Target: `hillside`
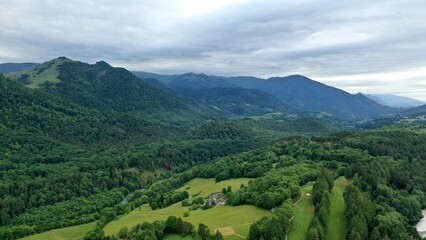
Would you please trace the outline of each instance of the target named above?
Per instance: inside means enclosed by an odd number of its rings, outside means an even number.
[[[424,105],[412,108],[407,109],[402,111],[402,114],[406,115],[421,114],[425,114],[426,112],[426,104]]]
[[[306,77],[298,75],[293,75],[286,77],[277,77],[264,80],[258,79],[258,80],[242,78],[229,78],[230,82],[241,87],[245,87],[247,82],[248,88],[258,89],[271,94],[295,108],[301,111],[312,112],[324,112],[341,117],[353,117],[364,118],[382,115],[388,113],[391,109],[380,105],[360,95],[352,95],[344,91],[312,80]]]
[[[370,239],[365,236],[373,236],[378,239],[420,239],[410,224],[418,220],[425,200],[425,168],[421,161],[425,156],[426,135],[424,131],[418,131],[417,127],[409,128],[390,128],[364,132],[340,133],[329,136],[306,139],[300,138],[289,138],[269,146],[252,151],[220,158],[208,163],[198,165],[191,169],[155,183],[147,190],[139,192],[140,200],[135,199],[134,210],[95,228],[92,234],[116,234],[123,230],[119,227],[127,226],[129,235],[124,239],[130,239],[141,231],[154,231],[149,223],[158,226],[153,220],[164,220],[171,215],[199,223],[199,217],[203,215],[201,222],[206,223],[212,229],[219,228],[222,232],[223,226],[217,226],[220,218],[211,218],[221,210],[223,206],[211,206],[203,208],[193,198],[199,196],[201,202],[206,195],[205,188],[200,188],[191,184],[199,178],[204,179],[225,186],[225,181],[237,181],[241,178],[253,178],[245,185],[223,188],[221,192],[226,196],[230,212],[237,206],[253,205],[275,213],[251,224],[248,230],[248,239],[274,239],[271,235],[283,240],[287,234],[290,239]],[[170,199],[165,196],[182,194],[185,190],[187,197]],[[164,234],[176,233],[165,227]],[[357,221],[360,216],[366,221]],[[409,178],[414,173],[417,178]],[[240,226],[236,224],[226,229]],[[364,236],[364,238],[357,238],[352,236]],[[318,235],[322,238],[311,237]],[[101,228],[105,232],[98,232]]]
[[[32,68],[40,64],[38,63],[27,62],[25,63],[4,63],[0,64],[0,73],[5,74],[13,72],[21,71]]]
[[[208,139],[200,133],[196,138],[186,137],[182,132],[163,125],[145,120],[141,116],[112,111],[101,111],[85,108],[66,99],[35,89],[30,89],[0,75],[0,152],[1,156],[0,171],[2,178],[0,185],[0,206],[2,210],[0,217],[0,239],[14,239],[52,229],[86,223],[98,220],[100,211],[114,206],[123,200],[123,196],[156,179],[160,173],[173,169],[182,171],[194,164],[209,161],[216,157],[252,149],[266,144],[268,140],[252,135],[245,137],[248,131],[238,131],[238,127],[226,127],[226,135],[210,135]],[[214,133],[214,129],[207,126],[202,128],[207,132]],[[237,137],[228,139],[227,135]],[[18,178],[20,188],[16,187]],[[180,133],[179,137],[171,136]]]
[[[272,112],[280,112],[291,113],[296,112],[296,110],[273,96],[267,93],[258,90],[233,87],[226,88],[218,87],[198,91],[186,92],[186,96],[196,101],[197,103],[205,105],[217,111],[235,115],[249,116],[252,115],[263,115]]]
[[[40,88],[41,85],[45,83],[59,83],[60,81],[58,78],[59,73],[57,68],[64,63],[68,62],[72,62],[72,60],[63,57],[59,57],[61,58],[54,59],[38,65],[32,68],[27,69],[22,71],[14,72],[5,75],[5,76],[28,87],[33,88]]]
[[[104,234],[117,234],[122,226],[140,226],[129,230],[127,240],[153,226],[163,234],[182,234],[165,226],[169,215],[177,214],[193,224],[204,223],[213,230],[220,228],[223,233],[229,234],[229,230],[252,239],[275,235],[283,239],[289,229],[305,229],[297,234],[311,234],[311,230],[341,236],[343,231],[323,231],[328,227],[323,222],[340,225],[321,210],[308,216],[315,224],[300,224],[300,215],[312,210],[310,201],[301,201],[302,206],[295,205],[308,184],[316,181],[312,189],[312,199],[319,197],[316,185],[324,187],[318,176],[327,170],[330,181],[344,175],[349,180],[346,194],[331,191],[324,199],[330,198],[330,206],[340,205],[338,213],[328,208],[330,215],[348,219],[346,239],[354,239],[348,234],[376,235],[380,238],[402,236],[404,240],[416,234],[409,224],[419,219],[420,208],[425,204],[425,174],[424,163],[426,138],[423,125],[396,127],[364,132],[346,132],[322,136],[335,130],[322,120],[315,118],[298,118],[283,120],[245,118],[232,121],[211,121],[172,136],[168,135],[175,130],[146,120],[139,116],[110,110],[102,111],[83,107],[64,97],[25,87],[0,75],[0,128],[4,134],[0,135],[1,168],[0,201],[0,239],[14,239],[43,232],[42,238],[54,233],[65,239],[64,230],[81,239],[85,233],[88,239],[101,239]],[[201,206],[202,197],[221,190],[230,206]],[[190,179],[209,179],[215,191],[203,192],[206,183],[191,185]],[[270,132],[280,133],[285,138],[262,148],[276,138]],[[369,221],[356,221],[355,212],[360,214]],[[304,132],[317,137],[300,137]],[[235,179],[250,178],[242,184]],[[141,224],[155,219],[163,222]],[[228,217],[229,221],[220,221],[219,216]],[[232,235],[226,234],[225,239],[232,239]],[[364,227],[369,222],[373,228]],[[232,222],[244,224],[235,226]],[[283,227],[275,229],[278,223]],[[409,180],[414,173],[417,177]],[[366,96],[358,95],[361,100]],[[163,239],[155,236],[151,239]]]
[[[339,117],[348,118],[368,118],[393,113],[394,109],[379,104],[366,97],[361,94],[353,95],[341,90],[315,81],[306,77],[299,75],[295,75],[284,77],[276,77],[267,79],[263,79],[252,77],[228,77],[210,76],[203,74],[188,73],[180,75],[164,75],[142,72],[135,73],[141,77],[156,79],[160,82],[162,86],[175,90],[182,95],[193,97],[198,95],[195,90],[219,88],[233,88],[237,87],[242,88],[261,91],[265,94],[271,95],[297,111],[308,112],[322,112]]]
[[[35,68],[7,75],[9,77],[32,88],[37,88],[43,91],[60,96],[82,106],[98,110],[111,110],[128,113],[134,113],[142,115],[146,118],[176,123],[189,123],[192,121],[198,121],[202,118],[201,113],[197,106],[180,98],[162,91],[141,80],[123,68],[114,68],[104,62],[99,62],[92,65],[80,62],[73,61],[69,59],[61,57],[47,62],[40,65]]]
[[[94,217],[86,218],[100,209],[114,205],[122,200],[122,195],[129,189],[140,187],[140,173],[124,171],[123,162],[110,156],[100,156],[99,152],[108,147],[138,143],[142,144],[169,136],[174,130],[150,122],[139,117],[117,112],[102,112],[81,107],[68,101],[49,94],[27,88],[13,81],[6,79],[0,73],[0,146],[1,162],[0,173],[2,180],[0,184],[0,206],[2,210],[0,217],[0,239],[15,239],[33,232],[39,232],[56,227],[69,226],[84,222],[73,222],[69,214],[57,214],[57,211],[66,212],[71,208],[78,217],[92,221]],[[157,165],[150,163],[151,169]],[[19,227],[26,224],[32,227]]]
[[[180,75],[161,75],[144,72],[134,72],[135,75],[145,80],[151,84],[169,93],[185,97],[190,99],[202,105],[223,116],[229,115],[246,116],[258,116],[273,112],[294,113],[297,111],[287,104],[268,93],[259,90],[236,87],[225,79],[221,77],[211,76],[203,74],[187,73]]]
[[[8,137],[16,135],[25,134],[47,137],[65,143],[74,144],[82,147],[91,148],[96,148],[122,142],[143,142],[163,137],[171,130],[157,123],[150,122],[140,117],[122,113],[109,111],[105,112],[83,108],[64,99],[59,98],[49,94],[26,88],[19,84],[7,79],[0,75],[0,89],[2,89],[0,96],[1,105],[0,112],[0,127],[5,131],[9,131],[13,134]]]

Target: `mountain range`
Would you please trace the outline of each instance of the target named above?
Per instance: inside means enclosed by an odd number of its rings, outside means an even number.
[[[406,233],[414,231],[407,221],[415,222],[419,219],[424,195],[415,189],[422,189],[425,170],[421,161],[424,154],[425,137],[421,130],[424,126],[426,105],[413,108],[394,108],[382,105],[360,93],[354,95],[299,75],[266,79],[250,77],[222,77],[191,73],[170,76],[142,73],[133,74],[126,69],[113,67],[103,61],[91,64],[60,57],[30,68],[0,76],[0,151],[2,158],[0,172],[3,180],[0,186],[0,239],[16,239],[40,233],[35,238],[44,239],[55,229],[67,227],[64,233],[68,234],[69,229],[91,225],[85,231],[76,230],[79,239],[107,239],[108,225],[126,218],[127,213],[143,205],[155,210],[177,204],[180,209],[170,213],[173,217],[189,209],[181,203],[194,193],[202,199],[189,181],[203,179],[218,185],[218,191],[232,181],[235,185],[226,188],[226,199],[237,204],[252,204],[265,209],[264,214],[271,214],[270,209],[277,206],[277,213],[294,205],[292,201],[307,186],[322,186],[329,193],[328,179],[319,180],[318,174],[328,174],[327,168],[339,175],[336,186],[351,187],[350,183],[357,181],[372,191],[378,182],[383,184],[384,193],[398,207],[402,201],[411,203],[402,209],[395,225],[407,225]],[[374,209],[389,209],[399,215],[385,202],[386,206],[367,204],[372,223],[377,214]],[[367,198],[358,199],[339,196],[356,210]],[[351,128],[358,130],[387,126],[384,130],[350,132]],[[250,178],[252,182],[244,186],[232,179]],[[282,239],[290,227],[281,227]],[[373,118],[393,114],[413,115]],[[356,229],[368,229],[365,221]],[[395,178],[402,187],[397,187],[390,180]],[[194,209],[190,214],[209,212]],[[410,181],[406,180],[414,174],[420,177]],[[415,190],[408,194],[406,183]],[[291,221],[271,216],[282,223]],[[308,210],[316,207],[320,204],[306,206]],[[140,222],[138,217],[129,227]],[[192,189],[190,193],[179,189]],[[242,211],[237,211],[235,216],[240,216]],[[342,189],[338,192],[352,192]],[[380,196],[373,201],[380,202]]]
[[[188,100],[165,92],[138,78],[124,68],[114,68],[105,62],[101,61],[94,64],[89,64],[71,60],[64,57],[60,57],[38,65],[34,68],[7,74],[7,77],[28,87],[44,92],[59,96],[83,107],[93,109],[100,111],[116,111],[126,113],[133,113],[144,117],[144,118],[162,122],[172,122],[175,124],[183,124],[188,121],[193,121],[201,120],[206,113],[199,105],[195,104]]]
[[[301,75],[295,75],[284,77],[277,77],[266,79],[251,77],[226,77],[210,76],[203,74],[188,73],[179,75],[161,75],[143,72],[133,72],[138,77],[159,80],[156,84],[164,89],[169,88],[183,96],[191,96],[200,99],[201,93],[195,94],[193,93],[202,91],[207,92],[207,89],[220,88],[240,88],[248,90],[255,90],[263,92],[279,100],[298,112],[313,112],[329,114],[339,117],[348,118],[364,118],[380,116],[397,112],[397,110],[387,106],[382,105],[368,98],[362,94],[353,95],[342,90],[320,83]]]
[[[67,148],[66,144],[71,144],[91,149],[96,149],[103,148],[112,144],[133,142],[135,141],[144,142],[164,137],[174,130],[163,125],[149,121],[140,116],[111,111],[101,111],[80,106],[65,98],[25,87],[20,84],[6,78],[0,73],[0,128],[2,132],[2,140],[5,145],[8,142],[24,145],[33,140],[31,139],[40,139],[30,144],[38,144],[42,145],[44,141],[51,142],[55,145]]]
[[[366,94],[364,95],[382,105],[393,107],[399,107],[403,108],[416,107],[426,104],[426,102],[416,99],[407,97],[399,96],[391,94]]]
[[[422,112],[422,106],[412,110],[399,108],[398,102],[413,102],[412,99],[371,95],[357,94],[351,94],[342,90],[313,80],[305,76],[297,75],[264,79],[253,77],[224,77],[193,73],[189,73],[173,75],[163,75],[145,72],[130,72],[123,68],[116,68],[103,61],[91,64],[74,61],[64,57],[60,57],[41,64],[34,64],[33,68],[26,64],[12,64],[15,69],[26,69],[7,73],[6,77],[33,89],[59,96],[83,107],[100,111],[115,111],[140,115],[146,119],[179,125],[197,122],[210,118],[220,118],[226,116],[261,116],[273,114],[277,116],[282,116],[318,114],[347,119],[362,119],[397,114],[417,113]]]

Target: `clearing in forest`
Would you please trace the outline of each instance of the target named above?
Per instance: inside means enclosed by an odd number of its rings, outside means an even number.
[[[334,240],[345,239],[346,226],[345,221],[344,212],[345,214],[345,204],[343,196],[343,190],[350,182],[343,177],[341,177],[335,181],[334,187],[330,196],[331,204],[329,216],[329,225],[327,235],[327,239]]]
[[[199,223],[203,223],[207,225],[212,233],[217,229],[223,232],[225,239],[242,239],[248,236],[248,232],[251,224],[256,221],[260,220],[264,216],[271,215],[271,212],[251,205],[231,206],[219,206],[206,210],[200,210],[190,211],[190,217],[183,217],[183,213],[188,211],[188,207],[182,207],[180,202],[172,205],[166,208],[153,210],[146,204],[132,211],[128,214],[121,217],[117,220],[109,223],[105,226],[104,231],[107,236],[117,234],[122,227],[127,226],[129,229],[139,223],[146,222],[152,222],[156,220],[165,220],[170,216],[175,216],[180,217],[185,221],[191,222],[197,228]],[[249,178],[242,178],[240,179],[230,179],[216,183],[214,179],[195,179],[189,182],[179,190],[185,190],[189,192],[190,197],[195,194],[199,194],[199,196],[206,197],[215,192],[220,192],[224,187],[231,186],[233,191],[239,190],[241,184],[248,184]]]
[[[343,177],[339,177],[335,182],[332,192],[330,196],[331,204],[329,216],[329,222],[327,234],[327,239],[334,240],[345,239],[345,219],[344,217],[345,205],[343,197],[343,190],[350,182]],[[290,229],[288,235],[288,240],[294,240],[305,239],[310,222],[314,214],[314,209],[311,197],[312,189],[314,182],[311,182],[302,187],[304,197],[296,202],[294,210],[295,214],[294,218],[291,223]]]
[[[288,235],[288,240],[296,240],[305,239],[307,230],[308,230],[309,224],[314,214],[314,208],[313,208],[311,195],[312,193],[312,189],[314,182],[310,182],[302,187],[303,197],[297,201],[294,210],[295,215],[291,223],[290,228]]]

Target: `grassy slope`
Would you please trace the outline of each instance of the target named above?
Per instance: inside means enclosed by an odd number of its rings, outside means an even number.
[[[345,239],[345,231],[346,233],[345,224],[345,219],[344,214],[345,208],[345,204],[343,196],[343,191],[348,182],[343,176],[335,181],[335,184],[331,196],[331,205],[329,217],[329,224],[327,236],[327,239],[332,240],[336,240]]]
[[[343,176],[335,181],[335,184],[331,196],[331,205],[329,217],[329,225],[327,235],[327,239],[332,240],[339,240],[345,238],[345,221],[344,216],[345,206],[343,196],[343,191],[348,182]],[[299,203],[295,205],[295,216],[293,220],[289,231],[288,238],[290,240],[297,240],[306,238],[306,233],[308,229],[310,222],[314,214],[314,210],[311,199],[310,195],[305,194],[311,194],[314,182],[304,185],[303,189],[305,196]]]
[[[288,235],[288,240],[301,240],[306,238],[306,233],[310,222],[314,214],[314,209],[312,203],[311,194],[312,192],[313,182],[311,182],[302,187],[304,194],[304,196],[302,200],[296,204],[294,209],[295,215],[290,228]]]
[[[183,218],[186,221],[190,222],[196,226],[200,223],[206,224],[213,233],[215,229],[229,227],[233,228],[236,233],[247,237],[250,224],[264,216],[271,214],[270,212],[250,205],[243,205],[241,206],[234,207],[228,206],[220,206],[207,210],[201,210],[191,211],[189,217]],[[106,235],[112,235],[117,234],[120,229],[125,226],[130,228],[139,223],[145,222],[152,222],[156,220],[164,220],[171,215],[183,217],[184,212],[188,211],[188,207],[182,207],[180,203],[176,203],[166,208],[157,210],[151,210],[149,206],[144,205],[139,209],[134,210],[129,214],[122,217],[118,220],[109,223],[104,229]]]
[[[235,233],[243,236],[247,236],[250,225],[264,216],[271,214],[270,212],[250,205],[236,206],[238,207],[224,206],[220,206],[207,210],[198,210],[190,212],[190,216],[182,219],[190,222],[196,226],[200,223],[206,224],[213,233],[218,228],[230,227]],[[126,226],[130,228],[137,224],[145,221],[150,222],[157,220],[163,220],[172,215],[182,217],[184,212],[188,211],[188,207],[182,207],[180,202],[166,208],[157,210],[152,210],[146,205],[141,206],[140,209],[136,209],[127,215],[123,216],[116,221],[110,222],[104,229],[106,235],[115,235],[122,227]],[[197,179],[193,180],[183,187],[183,189],[190,188],[187,190],[191,195],[201,191],[200,196],[207,196],[211,193],[220,191],[224,187],[231,185],[234,190],[238,189],[241,183],[247,183],[249,179],[244,178],[242,179],[233,179],[217,183],[212,179]],[[225,239],[233,239],[237,236],[230,236]]]
[[[94,228],[96,224],[96,222],[70,227],[56,229],[46,232],[22,238],[22,240],[78,240],[83,239],[86,233]]]
[[[69,59],[55,59],[53,60],[45,63],[35,68],[33,68],[25,70],[18,72],[11,73],[6,75],[6,77],[13,79],[17,78],[23,74],[27,74],[29,75],[29,79],[32,83],[26,86],[33,88],[38,88],[40,84],[41,84],[47,81],[54,83],[57,83],[61,81],[57,78],[58,75],[57,66],[65,62],[70,61]],[[51,66],[46,69],[39,74],[37,74],[37,72],[38,67],[39,67],[44,67],[51,63],[52,62],[53,62]]]
[[[239,207],[222,206],[207,210],[190,211],[190,216],[183,219],[192,223],[196,226],[201,222],[207,224],[213,233],[216,228],[231,227],[236,233],[246,238],[251,224],[263,216],[271,214],[270,212],[249,205],[237,206]],[[168,216],[173,215],[182,217],[183,213],[187,211],[187,207],[181,207],[180,203],[176,203],[166,208],[158,210],[151,210],[147,205],[143,205],[140,209],[136,209],[129,214],[122,217],[118,220],[110,223],[104,228],[106,235],[112,235],[117,233],[121,227],[126,226],[131,227],[139,223],[146,221],[151,222],[157,220],[165,220]],[[344,210],[345,208],[342,194],[344,188],[347,184],[347,180],[343,178],[339,178],[335,183],[335,187],[331,196],[331,205],[330,220],[327,239],[344,239],[345,233],[344,218]],[[296,239],[305,239],[305,235],[311,219],[313,215],[313,208],[310,195],[312,190],[313,183],[309,183],[303,186],[304,197],[295,207],[295,217],[292,222],[288,237],[289,240]],[[210,193],[221,191],[222,188],[230,185],[235,190],[239,188],[242,183],[247,184],[249,178],[242,178],[240,179],[231,179],[217,183],[212,179],[195,179],[187,183],[181,190],[186,189],[191,194],[200,193],[200,196],[207,197]],[[82,239],[86,233],[94,227],[95,223],[91,223],[72,227],[58,229],[24,238],[26,240],[73,240]],[[181,238],[175,235],[168,235],[166,239],[175,239],[188,240],[192,238]],[[243,239],[236,235],[225,236],[226,240]]]
[[[199,193],[199,196],[206,197],[207,197],[212,193],[217,192],[221,192],[222,188],[225,188],[230,185],[233,191],[240,189],[240,186],[243,182],[243,184],[247,185],[250,178],[231,179],[215,183],[215,179],[204,179],[198,178],[192,180],[179,189],[181,191],[185,190],[189,193],[190,197],[190,199],[193,194],[195,194]]]

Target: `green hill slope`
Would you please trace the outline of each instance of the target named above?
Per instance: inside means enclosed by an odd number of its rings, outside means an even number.
[[[201,117],[201,112],[197,106],[185,100],[167,93],[150,85],[146,82],[136,77],[128,71],[122,68],[114,68],[102,61],[92,65],[75,61],[62,57],[42,64],[32,69],[21,71],[23,72],[12,73],[6,76],[31,88],[38,88],[42,91],[54,94],[71,101],[82,106],[98,110],[111,110],[142,115],[146,118],[155,119],[156,121],[163,120],[164,122],[181,123],[185,122],[200,121]]]
[[[23,132],[51,138],[66,143],[73,144],[89,148],[96,148],[122,142],[143,142],[165,136],[168,130],[163,131],[161,125],[152,123],[140,117],[130,115],[116,112],[103,112],[80,107],[65,100],[52,95],[25,88],[19,84],[0,76],[0,89],[2,89],[0,96],[1,105],[0,112],[0,126],[4,131],[9,130],[15,133]]]

